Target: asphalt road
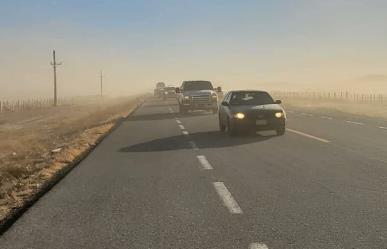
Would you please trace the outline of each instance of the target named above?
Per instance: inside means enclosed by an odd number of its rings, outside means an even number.
[[[255,136],[228,137],[218,131],[217,116],[207,113],[194,113],[183,116],[178,114],[175,102],[150,100],[111,134],[77,167],[32,207],[0,238],[0,249],[64,248],[133,248],[137,249],[174,248],[230,248],[271,249],[294,248],[351,248],[378,249],[387,248],[387,130],[377,121],[350,120],[288,110],[288,131],[284,137],[270,136],[270,132]]]

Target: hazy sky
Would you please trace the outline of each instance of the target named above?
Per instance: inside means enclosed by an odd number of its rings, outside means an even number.
[[[111,94],[129,94],[152,88],[157,80],[176,85],[186,79],[207,79],[228,88],[279,86],[289,88],[300,88],[319,89],[325,86],[347,87],[346,82],[371,75],[387,75],[387,0],[248,0],[244,1],[208,0],[135,0],[55,0],[0,0],[0,98],[12,96],[50,96],[52,89],[51,49],[56,49],[58,60],[64,63],[58,69],[58,83],[61,96],[92,94],[98,93],[98,76],[100,68],[105,71],[106,90]]]

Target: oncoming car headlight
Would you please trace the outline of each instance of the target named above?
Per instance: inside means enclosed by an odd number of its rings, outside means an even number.
[[[284,117],[284,113],[282,112],[276,112],[275,115],[276,118],[279,118]]]
[[[241,113],[238,113],[234,114],[234,117],[238,119],[244,119],[245,118],[245,114]]]
[[[189,96],[184,96],[184,99],[187,100],[189,99]]]

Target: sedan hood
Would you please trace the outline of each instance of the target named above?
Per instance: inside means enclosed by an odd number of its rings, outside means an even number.
[[[268,104],[266,105],[248,106],[244,105],[240,106],[231,106],[232,111],[235,112],[245,112],[249,113],[258,112],[266,112],[283,111],[283,109],[280,105],[276,104]]]

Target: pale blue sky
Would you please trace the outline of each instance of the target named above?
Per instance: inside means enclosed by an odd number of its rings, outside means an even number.
[[[185,79],[208,79],[228,87],[262,86],[266,82],[285,82],[287,87],[321,88],[325,81],[332,85],[369,74],[387,74],[387,0],[323,0],[270,0],[223,1],[183,0],[150,1],[112,0],[59,0],[53,1],[33,0],[0,0],[0,73],[3,79],[0,83],[0,95],[22,96],[26,94],[45,95],[50,94],[51,74],[49,64],[51,49],[56,48],[59,57],[64,63],[58,71],[61,94],[95,94],[98,70],[103,67],[109,84],[107,89],[112,93],[128,93],[146,88],[150,89],[157,80],[177,84]]]

